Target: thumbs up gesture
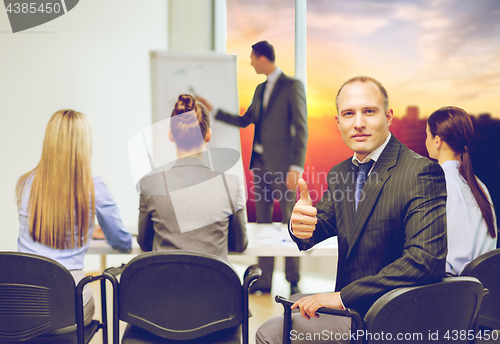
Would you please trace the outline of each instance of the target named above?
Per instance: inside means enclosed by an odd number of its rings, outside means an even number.
[[[309,194],[306,182],[301,178],[298,182],[299,190],[300,194],[300,198],[294,207],[292,212],[291,221],[291,225],[293,233],[297,237],[301,239],[307,239],[311,237],[315,228],[317,221],[316,215],[318,210],[312,206],[312,201]]]

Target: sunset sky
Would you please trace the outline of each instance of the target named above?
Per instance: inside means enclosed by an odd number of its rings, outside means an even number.
[[[407,106],[414,105],[420,107],[420,117],[426,117],[440,106],[451,105],[462,107],[471,114],[488,113],[500,119],[500,0],[461,1],[455,0],[381,0],[361,0],[351,1],[329,0],[308,0],[307,5],[307,90],[309,117],[321,117],[335,114],[334,98],[340,85],[351,76],[365,74],[379,79],[387,89],[390,97],[390,105],[394,110],[396,116],[404,116]],[[294,75],[294,0],[228,0],[227,52],[238,55],[238,82],[241,107],[247,107],[257,84],[265,80],[264,75],[256,75],[250,64],[250,45],[265,38],[274,44],[277,54],[277,64],[289,75]]]
[[[304,178],[315,193],[315,204],[326,188],[325,173],[334,165],[353,154],[342,141],[334,119],[336,93],[343,82],[354,75],[370,75],[381,81],[389,93],[390,103],[396,117],[404,117],[407,106],[419,106],[420,118],[425,118],[438,108],[449,105],[461,107],[473,115],[488,113],[500,120],[500,0],[461,1],[455,0],[307,0],[307,93],[309,136]],[[256,74],[250,64],[251,45],[260,40],[268,40],[275,46],[278,66],[288,75],[294,75],[295,0],[227,0],[227,53],[238,54],[238,89],[241,110],[248,108],[257,84],[265,80],[265,76]],[[248,170],[254,128],[241,129],[242,151],[248,185],[250,189],[252,178]],[[251,194],[248,205],[249,221],[255,220]],[[425,140],[425,124],[418,139]],[[402,136],[398,138],[407,145],[410,138]],[[273,220],[281,221],[279,216]]]

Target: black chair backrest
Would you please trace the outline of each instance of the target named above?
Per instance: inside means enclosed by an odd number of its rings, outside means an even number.
[[[479,312],[479,324],[494,329],[500,329],[500,248],[486,253],[478,257],[469,263],[464,269],[461,274],[461,276],[471,276],[477,278],[489,292],[481,306]]]
[[[224,329],[241,325],[242,321],[242,287],[238,275],[228,263],[214,256],[179,250],[146,253],[136,257],[126,265],[121,276],[119,286],[119,305],[120,319],[164,338],[176,340],[187,340],[197,338]]]
[[[0,340],[25,340],[62,328],[71,326],[76,324],[75,311],[75,283],[71,273],[60,264],[50,259],[41,256],[23,253],[11,252],[0,252]]]
[[[454,343],[461,342],[460,331],[474,330],[475,321],[482,299],[484,290],[482,285],[476,278],[468,277],[445,277],[441,282],[429,285],[396,289],[385,294],[374,303],[365,316],[366,332],[373,335],[369,338],[379,343],[392,342],[438,343],[447,341],[443,336],[448,332],[451,341],[454,337],[454,329],[459,334]],[[378,340],[383,331],[385,340]],[[432,337],[438,331],[438,340]],[[398,334],[406,336],[398,339]],[[468,343],[467,337],[462,343]]]

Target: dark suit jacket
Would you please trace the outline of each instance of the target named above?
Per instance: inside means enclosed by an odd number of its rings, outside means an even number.
[[[267,107],[263,112],[260,124],[261,136],[261,142],[264,150],[263,159],[267,170],[271,172],[279,172],[284,173],[288,172],[290,165],[304,166],[308,132],[307,131],[307,111],[304,87],[301,82],[282,73],[276,82],[268,103]],[[219,109],[215,119],[241,127],[246,127],[250,124],[258,123],[264,91],[264,83],[257,85],[251,104],[243,116],[229,114]],[[254,155],[253,151],[249,168],[253,168]]]
[[[332,236],[338,235],[339,251],[336,290],[341,292],[341,298],[345,306],[365,313],[375,300],[393,288],[433,283],[444,277],[447,251],[446,216],[446,188],[443,170],[438,164],[427,159],[410,150],[393,136],[373,167],[363,189],[364,197],[355,211],[354,196],[357,169],[350,158],[333,167],[328,176],[328,189],[316,207],[318,222],[312,238],[307,242],[292,236],[302,251]]]
[[[140,182],[140,207],[138,235],[137,239],[142,250],[149,251],[176,249],[188,250],[216,255],[221,258],[227,260],[228,249],[232,251],[240,252],[244,251],[248,243],[243,210],[244,202],[240,190],[240,184],[237,176],[225,173],[225,182],[220,172],[213,171],[206,166],[198,158],[187,157],[178,160],[169,171],[156,171],[142,178]]]

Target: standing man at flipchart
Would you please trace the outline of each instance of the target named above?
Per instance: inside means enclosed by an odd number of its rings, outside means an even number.
[[[257,74],[263,74],[267,75],[267,80],[257,86],[251,104],[243,116],[229,114],[219,109],[214,109],[206,100],[199,98],[209,111],[215,113],[215,119],[240,127],[246,127],[253,122],[255,129],[252,154],[250,164],[254,177],[254,189],[257,223],[272,223],[273,200],[277,199],[280,204],[282,215],[282,223],[288,223],[295,201],[295,197],[298,180],[303,171],[305,158],[308,133],[307,128],[307,112],[305,91],[302,82],[286,75],[282,71],[275,63],[275,54],[274,47],[267,41],[260,41],[253,45],[250,57],[251,63]],[[250,293],[260,291],[270,293],[274,266],[274,257],[259,257],[259,265],[263,271],[262,277],[251,286]],[[291,286],[291,294],[299,292],[297,284],[299,280],[299,257],[286,257],[286,278]]]

